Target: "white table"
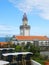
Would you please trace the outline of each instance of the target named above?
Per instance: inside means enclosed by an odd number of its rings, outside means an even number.
[[[0,50],[5,50],[3,49],[9,50],[11,50],[9,49],[15,50],[15,48],[0,48]]]
[[[0,60],[0,65],[9,64],[9,62],[2,60]]]
[[[23,55],[30,54],[34,54],[30,52],[16,52],[14,53],[8,53],[2,54],[3,56],[14,55],[14,56],[17,55],[22,54]]]

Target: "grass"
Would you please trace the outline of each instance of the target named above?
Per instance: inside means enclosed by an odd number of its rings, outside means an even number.
[[[34,60],[40,63],[42,65],[44,65],[44,61],[42,60]]]
[[[34,57],[36,58],[32,59],[38,62],[42,65],[44,65],[44,61],[46,61],[39,58]]]

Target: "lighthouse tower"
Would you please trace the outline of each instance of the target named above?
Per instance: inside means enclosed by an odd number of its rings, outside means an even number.
[[[22,19],[23,25],[20,26],[20,35],[23,36],[30,36],[30,26],[28,25],[28,21],[26,13],[25,12]]]

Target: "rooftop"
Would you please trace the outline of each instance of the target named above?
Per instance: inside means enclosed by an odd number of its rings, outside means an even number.
[[[45,36],[16,36],[16,39],[19,40],[49,40],[49,38]]]

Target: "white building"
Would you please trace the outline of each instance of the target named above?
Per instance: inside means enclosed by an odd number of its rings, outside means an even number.
[[[49,38],[45,36],[30,36],[30,25],[28,25],[28,21],[26,13],[24,13],[22,21],[23,23],[20,27],[20,36],[14,36],[13,39],[13,43],[17,44],[18,42],[20,44],[25,42],[25,44],[28,42],[32,42],[30,43],[40,46],[49,46]]]

